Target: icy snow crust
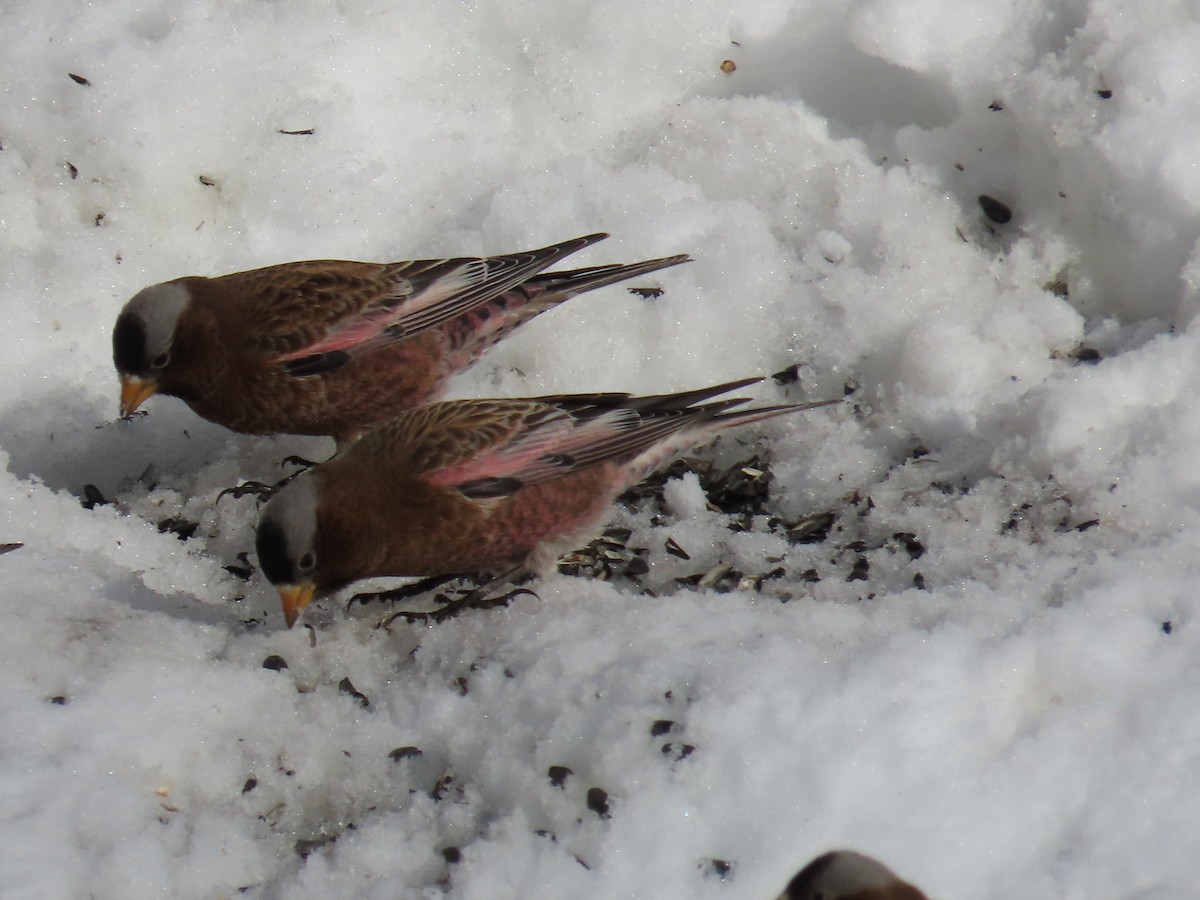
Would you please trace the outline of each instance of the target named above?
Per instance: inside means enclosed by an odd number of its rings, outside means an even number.
[[[1200,824],[1200,633],[1194,613],[1200,555],[1200,335],[1200,13],[1194,3],[902,0],[716,2],[320,2],[70,3],[16,0],[0,10],[0,271],[5,326],[0,333],[0,541],[25,544],[0,556],[0,893],[12,898],[771,898],[812,855],[838,845],[871,852],[939,898],[1197,898],[1195,850]],[[799,380],[755,389],[766,404],[850,395],[841,406],[766,423],[698,453],[700,471],[758,458],[771,483],[761,512],[714,512],[694,472],[612,515],[648,571],[600,580],[555,574],[503,607],[440,624],[373,627],[385,610],[324,600],[290,633],[251,555],[256,498],[219,494],[246,479],[277,481],[285,455],[323,456],[325,440],[231,436],[167,397],[150,401],[150,416],[119,424],[109,331],[121,304],[148,283],[306,258],[386,259],[513,251],[602,229],[613,237],[569,261],[578,266],[688,252],[696,261],[651,277],[657,300],[612,287],[547,313],[455,382],[458,397],[605,390],[659,393],[792,368]],[[788,527],[825,512],[833,523],[800,541]],[[980,194],[1012,210],[1006,225],[985,217]],[[744,577],[693,585],[722,562]]]

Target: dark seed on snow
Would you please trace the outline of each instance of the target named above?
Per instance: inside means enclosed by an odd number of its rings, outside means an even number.
[[[989,220],[998,224],[1005,224],[1011,221],[1013,214],[1011,208],[1002,202],[988,195],[979,195],[978,201],[984,213]]]
[[[676,723],[671,720],[656,720],[652,725],[650,731],[651,736],[656,737],[668,734]]]
[[[610,810],[607,792],[597,787],[593,787],[588,790],[586,797],[587,808],[601,817],[606,819],[610,817]]]
[[[85,86],[90,86],[90,81],[86,77],[72,73],[68,73],[71,80],[80,85]]]
[[[705,877],[714,877],[723,881],[732,875],[734,868],[733,863],[725,860],[713,858],[702,862],[699,867],[703,873]]]
[[[63,695],[56,695],[48,698],[48,702],[54,705],[65,705],[69,702],[67,697]]]
[[[444,798],[454,783],[454,778],[452,774],[448,772],[441,776],[435,784],[432,793],[432,798],[439,801]]]
[[[615,542],[620,545],[624,545],[628,541],[632,534],[632,529],[619,526],[613,526],[605,529],[602,533],[602,538]]]
[[[630,576],[636,576],[648,574],[650,567],[648,561],[643,557],[636,557],[629,561],[625,568],[625,573]]]
[[[920,590],[926,590],[926,583],[924,575],[919,572],[914,575],[913,581],[914,587]]]
[[[296,841],[294,847],[296,854],[305,859],[313,852],[323,847],[328,844],[336,843],[337,839],[336,835],[332,836],[324,836],[312,839],[304,839]]]
[[[664,546],[666,551],[670,554],[681,559],[688,560],[692,557],[672,538],[667,538]]]
[[[84,499],[82,504],[85,509],[92,509],[96,506],[107,505],[108,502],[98,488],[93,484],[88,483],[83,486]]]
[[[461,862],[461,851],[456,847],[445,847],[441,852],[443,858],[445,862],[452,865]]]
[[[369,707],[370,703],[367,697],[356,689],[348,677],[345,677],[339,682],[338,687],[340,691],[349,695],[355,699],[363,708]]]
[[[263,668],[277,671],[281,671],[287,669],[288,665],[282,656],[276,655],[270,655],[262,663]]]
[[[856,559],[848,576],[846,581],[866,580],[869,578],[870,564],[867,558],[861,556]]]
[[[626,289],[631,293],[644,299],[656,299],[662,296],[665,291],[661,288],[630,287]]]
[[[1162,633],[1166,635],[1170,635],[1173,630],[1173,623],[1169,620],[1162,622],[1161,627]]]
[[[800,375],[799,376],[800,364],[795,364],[783,370],[772,374],[771,377],[778,385],[783,386],[795,383],[799,381]]]
[[[926,549],[922,543],[916,538],[915,534],[906,532],[900,532],[893,535],[895,539],[903,544],[906,551],[909,555],[911,559],[918,559],[925,553]]]
[[[688,757],[695,751],[696,747],[690,744],[674,742],[669,742],[662,745],[661,752],[663,755],[676,761],[682,760]]]
[[[258,782],[255,777],[252,776],[246,780],[240,793],[245,794],[253,790],[257,787]]]
[[[412,746],[404,746],[396,748],[389,752],[388,756],[392,761],[397,762],[401,760],[418,757],[422,755],[422,751],[418,747]]]
[[[567,780],[573,773],[571,769],[565,766],[557,765],[549,767],[547,774],[553,787],[563,788]]]
[[[835,519],[834,515],[828,511],[807,516],[787,527],[787,538],[791,543],[806,544],[814,544],[823,542],[828,536]]]
[[[191,538],[199,526],[199,522],[192,522],[184,519],[171,517],[161,520],[158,524],[158,529],[160,533],[165,533],[169,532],[175,534],[179,540],[183,541]]]

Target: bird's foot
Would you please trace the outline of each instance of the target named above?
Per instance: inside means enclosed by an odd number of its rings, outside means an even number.
[[[280,465],[294,465],[300,467],[299,471],[304,471],[313,468],[321,464],[296,455],[289,455],[283,459]],[[288,476],[288,478],[294,477],[300,472],[296,472]]]
[[[438,575],[427,577],[401,587],[385,591],[356,593],[347,602],[347,611],[357,602],[363,604],[374,601],[383,602],[394,602],[411,599],[452,581],[462,579],[467,576],[455,575]]]
[[[247,481],[235,486],[222,490],[217,496],[216,501],[228,494],[237,499],[250,495],[260,498],[260,502],[270,499],[276,492],[293,479],[319,464],[298,456],[288,456],[281,462],[281,466],[290,464],[300,466],[297,470],[289,474],[274,484],[257,481]]]
[[[426,611],[401,610],[383,619],[377,626],[386,630],[398,618],[410,623],[422,621],[440,623],[452,618],[469,609],[491,609],[506,606],[515,597],[525,594],[536,597],[536,592],[524,587],[519,587],[500,595],[494,595],[496,590],[503,585],[511,582],[520,572],[520,566],[498,576],[484,581],[474,588],[453,599],[445,594],[437,594],[434,599],[442,605],[434,609]],[[417,587],[434,579],[425,580],[398,590],[403,591]],[[437,576],[443,584],[453,580],[453,576]]]

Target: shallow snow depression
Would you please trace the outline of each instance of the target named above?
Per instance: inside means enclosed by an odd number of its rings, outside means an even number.
[[[807,859],[835,845],[873,853],[936,897],[1192,897],[1200,783],[1200,641],[1192,612],[1198,563],[1200,224],[1200,12],[1190,3],[1057,2],[989,5],[907,0],[659,4],[608,2],[283,4],[213,0],[187,5],[10,3],[2,13],[4,105],[0,106],[0,278],[3,284],[0,543],[23,543],[0,556],[0,881],[8,897],[772,898]],[[167,397],[150,401],[148,418],[117,424],[109,329],[124,300],[151,282],[306,258],[388,259],[507,252],[601,230],[614,236],[571,260],[579,266],[689,252],[696,261],[646,279],[658,298],[614,287],[575,299],[524,328],[454,385],[458,397],[610,390],[657,393],[776,372],[755,393],[765,404],[846,396],[845,403],[735,434],[613,510],[609,540],[507,605],[431,626],[373,627],[385,610],[324,600],[290,633],[250,554],[257,499],[220,493],[245,480],[277,481],[286,455],[323,456],[324,440],[231,436]]]

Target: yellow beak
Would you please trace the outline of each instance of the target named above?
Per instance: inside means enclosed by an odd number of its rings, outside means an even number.
[[[311,601],[315,592],[315,586],[311,581],[306,583],[278,585],[277,587],[280,597],[285,620],[289,628],[293,626],[300,614]]]
[[[121,417],[125,418],[131,415],[151,396],[157,391],[158,385],[155,380],[146,380],[130,375],[121,375],[120,412]]]

